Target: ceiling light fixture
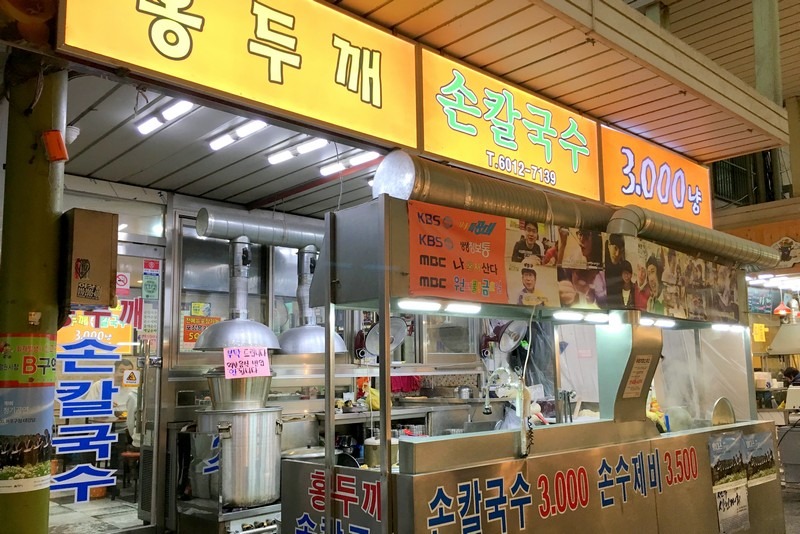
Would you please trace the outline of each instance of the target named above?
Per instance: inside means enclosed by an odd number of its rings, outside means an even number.
[[[233,136],[227,133],[210,141],[209,146],[212,150],[216,151],[221,149],[232,144],[235,140]]]
[[[349,159],[350,166],[357,166],[367,162],[375,160],[379,157],[379,153],[372,151],[364,152],[360,154],[354,156]]]
[[[157,117],[150,117],[150,118],[141,123],[136,126],[137,130],[143,135],[146,135],[154,131],[163,125],[163,122]]]
[[[320,174],[323,176],[328,176],[338,172],[340,172],[346,168],[344,164],[340,162],[336,162],[328,165],[326,165],[320,168]]]
[[[242,139],[267,127],[268,124],[264,121],[260,120],[251,120],[235,129],[234,132],[238,139]]]
[[[481,305],[477,304],[463,303],[450,303],[445,307],[445,312],[457,313],[470,314],[475,314],[479,313],[481,309]]]
[[[399,309],[413,311],[430,311],[428,312],[438,311],[442,308],[439,302],[427,300],[408,299],[398,300],[397,305]]]
[[[589,313],[585,316],[584,320],[588,322],[597,323],[607,323],[609,320],[609,315],[605,313]]]
[[[118,225],[118,231],[121,231],[127,228],[128,226],[128,224],[124,223]]]
[[[194,108],[194,104],[186,100],[179,100],[161,111],[161,115],[165,121],[171,121],[187,113]]]
[[[672,328],[676,326],[676,322],[674,320],[668,319],[659,319],[654,322],[655,326],[663,328]]]
[[[293,158],[294,154],[289,150],[283,150],[276,153],[272,154],[267,157],[268,162],[272,165],[275,165],[289,160]]]
[[[313,138],[296,146],[297,154],[306,154],[315,150],[322,148],[330,142],[326,139],[318,138]]]
[[[571,311],[557,311],[552,314],[553,319],[563,321],[579,321],[584,318],[584,314],[579,312]]]
[[[766,273],[764,274],[760,274],[759,273],[758,278],[764,280],[772,278],[776,275],[773,274]]]
[[[639,325],[642,326],[652,326],[657,322],[653,319],[648,317],[641,317],[639,320]]]

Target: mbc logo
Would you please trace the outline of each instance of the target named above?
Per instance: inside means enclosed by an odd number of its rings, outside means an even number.
[[[424,287],[435,288],[446,289],[447,285],[446,278],[428,277],[423,276],[419,278],[420,287]]]
[[[421,255],[419,258],[420,265],[436,267],[446,267],[446,258],[444,257],[433,256],[425,255]]]

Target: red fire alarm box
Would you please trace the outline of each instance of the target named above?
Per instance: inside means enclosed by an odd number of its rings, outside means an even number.
[[[74,208],[63,214],[63,221],[65,250],[63,254],[67,279],[65,298],[69,306],[75,308],[112,307],[116,305],[115,289],[116,285],[118,218],[117,214]]]

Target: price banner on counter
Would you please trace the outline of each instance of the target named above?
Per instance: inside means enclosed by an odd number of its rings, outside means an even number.
[[[427,296],[479,302],[506,303],[506,277],[504,264],[505,244],[505,218],[413,201],[408,201],[410,253],[409,260],[409,294],[413,296]]]
[[[603,156],[604,199],[606,203],[621,206],[632,204],[666,215],[712,229],[711,194],[708,168],[668,150],[628,134],[603,126],[601,130],[601,141]]]
[[[268,348],[263,347],[234,347],[224,349],[224,357],[225,379],[245,378],[260,376],[271,376]]]

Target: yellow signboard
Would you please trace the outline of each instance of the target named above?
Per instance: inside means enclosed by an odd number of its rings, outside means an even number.
[[[533,183],[595,200],[599,199],[599,184],[596,122],[427,50],[422,51],[422,95],[424,122],[424,150],[429,153]]]
[[[753,333],[753,342],[766,342],[766,325],[762,323],[754,323],[752,331]]]
[[[415,48],[412,44],[318,2],[310,0],[139,0],[119,1],[97,0],[67,0],[61,2],[58,49],[71,55],[115,66],[181,86],[273,111],[285,112],[407,146],[416,146]]]
[[[104,344],[116,346],[115,353],[122,354],[132,354],[133,348],[133,327],[130,323],[126,323],[121,320],[122,306],[115,308],[91,312],[75,311],[69,317],[68,323],[57,331],[57,343],[59,347],[89,339],[95,339]]]
[[[712,213],[709,169],[671,151],[628,134],[603,126],[601,136],[603,159],[604,198],[606,203],[619,206],[632,204],[712,229]]]

